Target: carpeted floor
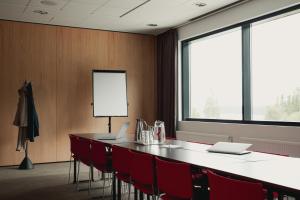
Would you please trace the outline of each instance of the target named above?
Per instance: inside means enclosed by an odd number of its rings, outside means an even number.
[[[35,165],[35,168],[32,170],[20,170],[15,167],[0,167],[0,199],[3,200],[81,200],[92,199],[102,194],[102,190],[98,189],[92,190],[90,197],[87,191],[76,191],[74,184],[68,184],[68,175],[69,163],[53,163],[51,164],[43,164]],[[88,168],[81,165],[81,169],[80,179],[88,179]],[[94,182],[92,187],[99,187],[103,184],[100,182]],[[87,183],[80,183],[80,188],[87,188]],[[106,192],[108,196],[111,190],[107,188]],[[109,197],[105,199],[112,199]]]

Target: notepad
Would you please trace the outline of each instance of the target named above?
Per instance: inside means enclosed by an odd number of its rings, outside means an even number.
[[[241,143],[223,142],[218,142],[206,150],[209,152],[218,153],[223,153],[232,154],[241,155],[250,153],[250,151],[245,151],[253,144]]]

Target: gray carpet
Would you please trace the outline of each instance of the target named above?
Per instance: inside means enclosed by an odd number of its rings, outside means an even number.
[[[35,168],[32,170],[18,170],[17,167],[0,167],[0,199],[3,200],[70,200],[82,200],[91,199],[96,196],[100,196],[102,194],[102,190],[98,189],[93,190],[89,196],[87,191],[77,191],[74,184],[68,184],[68,175],[69,163],[54,163],[52,164],[43,164],[35,165]],[[88,168],[81,165],[81,172],[80,179],[88,179]],[[99,187],[103,184],[100,182],[94,182],[92,187]],[[87,183],[80,183],[80,188],[87,188]],[[111,190],[108,187],[105,194],[109,195]],[[105,199],[112,199],[109,197]]]

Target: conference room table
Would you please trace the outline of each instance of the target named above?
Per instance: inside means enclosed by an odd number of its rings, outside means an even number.
[[[234,178],[257,182],[261,182],[268,191],[268,199],[272,199],[272,192],[275,191],[285,195],[288,195],[296,198],[296,200],[300,200],[300,158],[288,157],[257,152],[252,152],[248,154],[241,155],[237,155],[217,153],[211,153],[206,150],[210,147],[210,145],[176,140],[167,140],[165,144],[141,145],[129,139],[107,140],[99,140],[100,134],[91,133],[89,134],[71,134],[76,136],[101,142],[108,146],[116,145],[122,147],[132,150],[157,156],[162,158],[166,158],[171,160],[184,162],[203,169],[209,169],[214,170],[224,175],[228,175]],[[116,191],[115,180],[113,186],[113,199],[116,199]],[[74,161],[74,167],[77,165]],[[76,173],[74,173],[74,177],[76,178]]]

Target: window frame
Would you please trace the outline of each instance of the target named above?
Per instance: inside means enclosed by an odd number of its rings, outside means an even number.
[[[189,121],[212,122],[226,123],[249,124],[267,125],[290,126],[300,126],[300,122],[277,121],[257,120],[251,120],[251,64],[251,26],[253,23],[262,22],[268,20],[272,21],[274,17],[286,14],[300,9],[300,3],[291,7],[287,8],[268,14],[252,19],[232,25],[222,28],[194,37],[181,41],[181,94],[182,92],[181,101],[181,109],[182,121]],[[243,116],[242,120],[217,119],[197,118],[190,118],[190,85],[189,50],[189,43],[196,40],[210,36],[230,30],[240,27],[242,32],[242,116]]]

